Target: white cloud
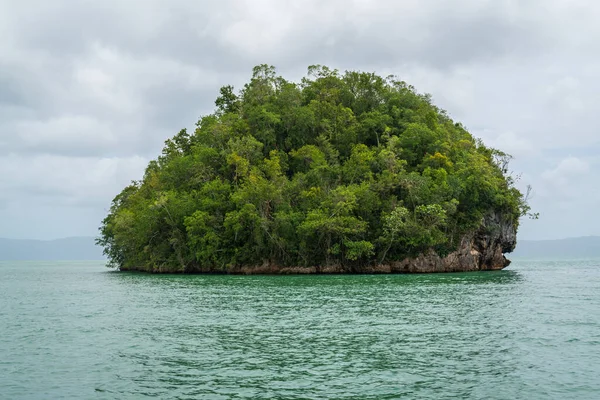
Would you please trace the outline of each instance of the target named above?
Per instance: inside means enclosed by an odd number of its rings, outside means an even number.
[[[544,211],[545,217],[551,220],[556,219],[558,215],[562,217],[578,219],[585,215],[584,221],[596,218],[593,214],[588,214],[590,207],[600,203],[600,190],[595,183],[594,176],[597,176],[600,172],[591,160],[577,157],[570,156],[561,160],[555,165],[543,171],[535,187],[537,197],[535,206]],[[584,222],[582,227],[588,224]]]
[[[540,219],[534,221],[524,220],[520,229],[523,238],[552,239],[592,235],[598,235],[597,225],[598,221],[597,208],[600,203],[600,188],[596,183],[600,170],[597,159],[568,156],[559,161],[554,165],[542,172],[534,187],[534,194],[530,202],[534,212],[540,212]]]
[[[549,85],[546,90],[549,106],[561,112],[576,112],[585,111],[586,107],[585,102],[581,99],[584,95],[581,90],[581,83],[579,79],[571,76],[566,76]]]
[[[496,133],[491,130],[485,130],[479,131],[475,130],[470,132],[477,137],[480,137],[486,145],[501,150],[517,159],[524,159],[528,157],[536,156],[540,154],[540,149],[538,145],[533,142],[524,135],[519,135],[511,131],[507,131],[500,133]]]
[[[542,173],[542,177],[545,181],[554,185],[566,187],[573,180],[585,178],[585,176],[590,170],[590,164],[586,161],[576,157],[571,156],[561,160],[555,168],[546,171]]]

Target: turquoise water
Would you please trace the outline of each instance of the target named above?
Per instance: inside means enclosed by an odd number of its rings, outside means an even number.
[[[152,397],[182,399],[382,399],[411,398],[436,399],[600,399],[600,260],[560,262],[514,262],[510,270],[496,272],[434,275],[328,276],[165,276],[110,272],[98,263],[0,263],[0,399],[120,399]]]

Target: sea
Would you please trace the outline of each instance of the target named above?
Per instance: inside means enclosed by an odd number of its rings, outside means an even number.
[[[516,260],[504,271],[417,275],[319,275],[293,276],[161,275],[113,272],[101,262],[0,262],[0,399],[436,399],[600,399],[600,259],[583,260]]]

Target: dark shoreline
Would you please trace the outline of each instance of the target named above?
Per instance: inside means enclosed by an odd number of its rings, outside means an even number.
[[[388,264],[365,266],[345,266],[335,265],[323,267],[284,267],[273,264],[266,264],[258,266],[235,266],[228,269],[192,269],[185,271],[137,268],[118,268],[114,272],[130,272],[154,274],[195,275],[349,275],[420,274],[474,272],[485,271],[500,271],[512,263],[502,255],[502,263],[497,262],[492,264],[474,262],[476,254],[469,254],[472,262],[467,262],[456,254],[452,254],[444,258],[432,254],[430,255]]]

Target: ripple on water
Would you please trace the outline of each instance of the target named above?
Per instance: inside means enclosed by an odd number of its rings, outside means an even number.
[[[164,276],[105,272],[97,263],[24,263],[0,264],[0,294],[0,398],[138,398],[145,395],[163,398],[250,398],[323,399],[468,398],[495,399],[518,398],[600,398],[600,307],[600,274],[597,262],[516,262],[509,270],[496,272],[434,275],[291,276]]]

